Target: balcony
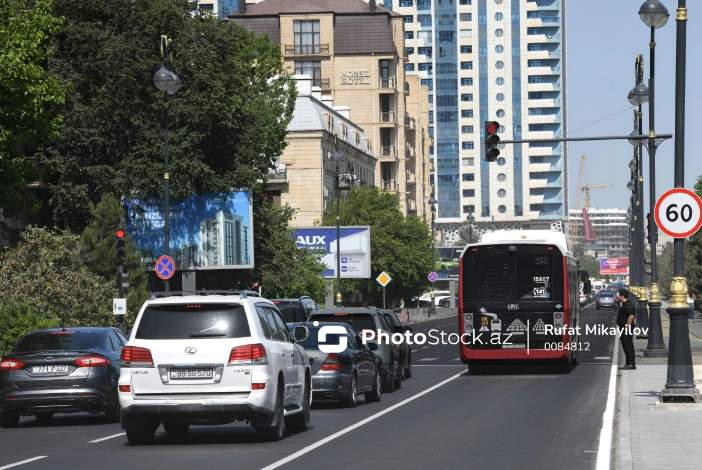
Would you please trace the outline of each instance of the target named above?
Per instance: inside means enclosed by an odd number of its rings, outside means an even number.
[[[267,182],[272,183],[287,183],[287,170],[285,165],[279,165],[275,168],[269,169],[266,178]]]
[[[330,90],[331,88],[330,83],[330,79],[328,78],[326,79],[313,79],[312,82],[312,86],[318,87],[322,89],[323,90]]]
[[[556,65],[556,66],[528,67],[528,75],[542,75],[540,76],[549,75],[560,75],[560,66]]]
[[[380,116],[380,122],[383,123],[396,123],[396,119],[395,114],[394,112],[381,112],[379,118]]]
[[[407,171],[406,179],[406,183],[411,184],[415,184],[416,182],[416,176],[414,172]]]
[[[417,207],[416,200],[412,199],[407,199],[407,207],[408,211],[416,211],[417,209]]]
[[[412,130],[416,130],[416,123],[415,119],[411,117],[407,114],[405,114],[404,123],[405,126]]]
[[[531,172],[547,172],[551,170],[551,166],[550,163],[531,163],[530,161],[528,169]]]
[[[387,191],[397,191],[397,184],[396,180],[392,179],[388,179],[390,180],[382,180],[381,183],[381,188]]]
[[[408,82],[404,82],[404,92],[408,94],[410,93],[410,86]]]
[[[528,124],[553,124],[559,121],[557,118],[557,114],[544,114],[540,115],[528,115]]]
[[[325,44],[296,45],[285,45],[285,56],[326,56],[330,55],[329,50],[329,43]]]
[[[561,107],[561,99],[529,99],[528,104],[529,108],[542,108]]]
[[[530,204],[542,204],[544,200],[544,195],[542,194],[538,194],[536,195],[532,194],[529,196],[529,200]]]
[[[379,88],[395,88],[395,78],[393,77],[390,77],[386,78],[379,78]]]
[[[540,83],[527,83],[527,89],[529,92],[548,91],[560,91],[560,82],[544,82]]]
[[[406,157],[409,159],[414,159],[416,156],[416,147],[407,143],[406,146]]]
[[[380,151],[381,149],[379,157],[382,158],[396,158],[396,154],[395,147],[394,145],[391,145],[387,146],[381,146]]]

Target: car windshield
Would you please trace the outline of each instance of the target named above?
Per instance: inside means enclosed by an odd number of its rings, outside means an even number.
[[[92,331],[75,331],[67,330],[65,331],[44,331],[31,333],[24,336],[14,348],[13,352],[54,351],[85,351],[95,349],[98,345],[103,333]]]
[[[250,329],[244,308],[240,305],[212,304],[193,304],[191,305],[172,305],[150,306],[146,308],[139,323],[136,333],[136,339],[156,340],[165,340],[199,338],[208,338],[212,339],[225,338],[241,338],[250,336]]]
[[[363,330],[368,330],[375,331],[376,329],[373,319],[370,314],[347,314],[341,313],[339,314],[329,314],[313,315],[310,320],[322,322],[338,322],[345,323],[353,328],[357,332],[359,333]]]

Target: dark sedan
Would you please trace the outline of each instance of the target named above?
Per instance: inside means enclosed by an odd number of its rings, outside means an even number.
[[[615,292],[607,290],[602,290],[598,295],[596,302],[596,309],[605,308],[618,308],[617,302],[615,300]]]
[[[306,326],[310,333],[304,341],[297,341],[307,352],[311,366],[313,399],[339,399],[342,405],[349,407],[356,407],[359,393],[365,393],[366,401],[381,401],[381,374],[379,360],[370,348],[378,348],[375,344],[363,345],[360,338],[354,330],[345,323],[321,322],[313,323],[287,323],[288,328],[292,334],[295,326]],[[345,344],[345,350],[338,352],[324,352],[319,348],[326,349],[331,348]],[[324,337],[320,339],[320,331]]]
[[[117,329],[109,327],[73,327],[29,332],[21,338],[8,355],[0,361],[0,426],[4,428],[17,426],[21,415],[33,415],[41,424],[48,424],[56,413],[68,413],[86,411],[93,413],[104,412],[109,421],[119,422],[119,410],[117,386],[119,375],[119,359],[122,348],[128,339]]]

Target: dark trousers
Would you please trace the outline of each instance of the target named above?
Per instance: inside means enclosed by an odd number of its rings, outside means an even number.
[[[625,354],[626,360],[626,364],[631,366],[635,365],[635,353],[633,339],[633,334],[628,334],[625,330],[621,332],[620,337],[621,344]]]

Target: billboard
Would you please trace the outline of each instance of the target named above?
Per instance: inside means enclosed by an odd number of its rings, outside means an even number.
[[[439,247],[435,249],[435,264],[434,269],[438,275],[438,280],[454,279],[458,279],[459,273],[460,256],[465,247],[461,246],[462,247]]]
[[[370,226],[347,226],[340,228],[341,278],[371,278],[370,257]],[[305,247],[311,250],[323,250],[325,254],[322,260],[328,268],[320,276],[327,278],[336,278],[337,254],[337,227],[319,227],[301,227],[293,228],[293,238],[297,240],[298,247]]]
[[[169,244],[170,255],[175,261],[176,269],[196,270],[211,269],[243,269],[252,268],[254,264],[253,239],[253,217],[250,193],[242,190],[229,193],[206,193],[202,195],[195,195],[184,201],[170,201],[169,216],[170,239]],[[133,238],[142,253],[142,260],[150,270],[154,269],[155,261],[165,253],[164,224],[164,202],[160,200],[142,201],[133,199],[125,201],[128,207],[126,230]]]
[[[608,275],[627,274],[629,265],[629,258],[600,258],[600,275]]]

